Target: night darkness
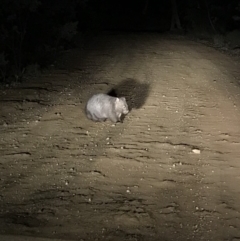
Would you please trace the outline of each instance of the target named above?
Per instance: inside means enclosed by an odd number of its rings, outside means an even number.
[[[1,23],[1,50],[1,82],[7,82],[13,79],[13,71],[18,76],[18,80],[24,77],[22,72],[26,66],[36,63],[41,67],[45,67],[53,61],[57,53],[61,50],[75,47],[75,39],[78,33],[83,35],[87,32],[116,31],[156,31],[160,33],[165,33],[170,30],[178,30],[182,34],[192,34],[197,37],[210,38],[214,35],[220,35],[225,37],[230,32],[239,30],[240,22],[240,12],[239,1],[196,0],[168,1],[148,0],[130,1],[126,0],[120,1],[114,1],[106,0],[102,1],[88,0],[58,0],[42,1],[38,0],[30,1],[14,1],[2,0],[0,13]],[[175,12],[180,24],[176,24],[172,18]],[[174,7],[176,3],[176,12]]]
[[[65,241],[69,240],[82,241],[235,241],[240,240],[240,191],[239,184],[240,160],[240,0],[50,0],[0,0],[0,241]]]

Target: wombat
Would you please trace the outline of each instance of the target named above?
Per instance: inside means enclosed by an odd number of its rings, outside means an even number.
[[[119,98],[110,96],[106,94],[96,94],[91,97],[88,101],[85,108],[86,114],[88,119],[98,122],[102,122],[107,120],[108,119],[115,123],[119,121],[120,123],[122,114],[126,115],[129,111],[127,103],[125,97],[123,97]]]

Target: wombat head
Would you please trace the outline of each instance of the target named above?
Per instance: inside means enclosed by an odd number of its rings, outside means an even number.
[[[116,107],[116,111],[117,111],[126,115],[126,113],[127,115],[129,111],[128,106],[126,100],[126,98],[124,97],[120,97],[122,98],[116,98],[116,103],[115,101]]]

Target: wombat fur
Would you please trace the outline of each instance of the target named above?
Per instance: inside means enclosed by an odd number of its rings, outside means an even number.
[[[121,97],[119,98],[110,96],[106,94],[96,94],[91,97],[88,101],[85,108],[86,114],[88,119],[98,122],[106,121],[108,119],[115,123],[119,121],[120,123],[122,114],[126,115],[129,111],[127,103],[125,97]]]

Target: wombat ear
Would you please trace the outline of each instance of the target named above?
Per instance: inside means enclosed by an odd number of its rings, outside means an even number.
[[[125,97],[121,97],[122,100],[126,101],[126,98]]]
[[[119,102],[119,98],[116,98],[116,103]]]

